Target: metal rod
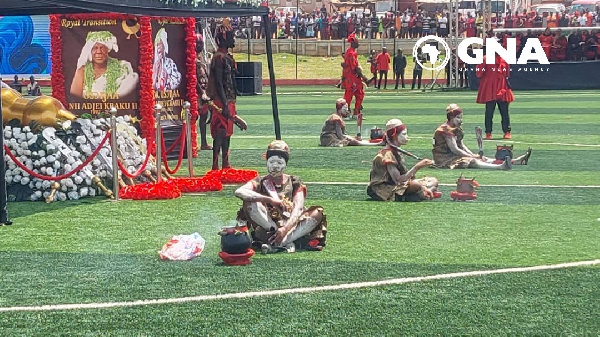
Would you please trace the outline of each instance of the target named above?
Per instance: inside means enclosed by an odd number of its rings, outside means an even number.
[[[296,60],[295,64],[296,72],[295,78],[298,79],[298,49],[299,29],[299,19],[298,15],[299,9],[299,0],[296,0],[296,14],[295,12],[296,19],[296,23],[295,30],[294,32],[296,41],[295,42],[295,50]]]
[[[252,31],[250,30],[249,32],[247,28],[245,28],[245,29],[247,33],[247,59],[249,63],[250,61],[250,53],[251,55],[250,44],[251,37],[250,35]]]
[[[117,152],[118,148],[117,141],[117,129],[116,124],[117,108],[111,107],[109,111],[111,117],[110,122],[111,120],[111,144],[112,160],[113,190],[114,200],[117,201],[119,200],[119,190],[118,175],[119,171],[117,159]]]
[[[274,123],[275,135],[277,140],[281,140],[280,122],[279,118],[277,96],[275,78],[273,60],[272,46],[271,42],[270,25],[265,25],[266,35],[266,43],[267,61],[268,65],[270,86],[271,92],[272,110]],[[267,20],[269,15],[264,15],[262,20]]]
[[[187,100],[183,105],[185,111],[186,123],[186,145],[188,164],[188,169],[190,178],[194,176],[193,165],[192,148],[191,127],[191,113],[190,109],[191,105]]]
[[[161,147],[162,143],[161,138],[161,115],[163,107],[159,104],[156,104],[154,108],[155,109],[156,129],[155,137],[156,155],[156,164],[157,178],[157,182],[162,182],[162,173],[161,162],[162,158]]]
[[[2,159],[0,162],[0,224],[7,224],[11,222],[8,220],[7,203],[7,197],[6,180],[5,176],[6,170],[4,158],[5,154],[4,149],[4,138],[3,134],[0,137],[0,152]],[[2,115],[2,99],[0,94],[0,129],[3,133],[4,130]]]

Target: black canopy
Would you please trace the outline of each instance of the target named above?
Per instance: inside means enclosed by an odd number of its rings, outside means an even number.
[[[171,2],[166,5],[164,1],[156,0],[0,0],[0,15],[6,16],[15,15],[34,15],[76,13],[111,12],[148,16],[175,17],[216,17],[264,15],[268,13],[268,7],[260,7],[256,8],[249,5],[238,5],[231,2],[226,2],[222,6],[213,2],[205,6],[201,5],[197,7],[184,1],[180,3]]]

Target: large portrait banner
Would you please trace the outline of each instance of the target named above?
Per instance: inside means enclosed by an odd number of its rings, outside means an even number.
[[[182,113],[183,109],[183,105],[187,98],[187,81],[186,77],[187,69],[187,63],[186,21],[175,18],[162,18],[151,22],[153,44],[152,87],[154,91],[154,98],[155,104],[159,104],[165,109],[166,113],[162,115],[161,125],[164,127],[177,126],[181,127],[186,118]]]
[[[136,115],[139,108],[140,94],[140,78],[138,69],[140,52],[139,37],[140,26],[136,18],[114,17],[101,18],[87,17],[71,17],[65,16],[60,19],[62,47],[62,73],[64,77],[64,87],[67,109],[77,115],[88,113],[94,116],[107,111],[112,107],[118,108],[118,115]]]

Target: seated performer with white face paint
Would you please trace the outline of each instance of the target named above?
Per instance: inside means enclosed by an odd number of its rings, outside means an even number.
[[[320,146],[334,147],[351,146],[361,146],[382,145],[382,143],[371,143],[367,141],[362,141],[348,135],[346,133],[344,118],[348,118],[350,113],[347,102],[343,97],[336,100],[336,112],[329,116],[323,125],[320,137]]]
[[[384,148],[380,150],[374,159],[370,174],[370,181],[367,189],[367,193],[372,199],[380,201],[419,201],[432,199],[437,189],[438,183],[437,179],[433,177],[426,177],[419,179],[414,178],[417,171],[425,167],[433,165],[433,161],[429,159],[423,159],[416,164],[409,170],[406,166],[404,156],[399,147],[407,144],[408,138],[406,126],[398,119],[392,119],[386,123],[386,132],[385,136],[386,144]]]
[[[472,168],[493,169],[510,170],[512,165],[527,165],[531,152],[531,148],[523,155],[517,158],[511,160],[508,158],[498,165],[494,163],[495,159],[475,154],[467,148],[463,141],[464,134],[461,126],[463,122],[463,114],[462,110],[458,105],[453,103],[447,106],[446,111],[447,121],[438,127],[434,133],[433,142],[433,158],[436,167],[445,168]]]
[[[242,207],[238,213],[238,222],[247,222],[249,228],[251,228],[255,246],[260,246],[263,254],[287,250],[292,253],[297,248],[303,249],[320,250],[325,246],[326,229],[327,223],[322,207],[318,206],[305,207],[306,188],[297,176],[284,174],[289,158],[289,146],[281,140],[275,140],[269,144],[266,155],[268,175],[260,176],[242,186],[235,191],[235,195],[244,201]]]

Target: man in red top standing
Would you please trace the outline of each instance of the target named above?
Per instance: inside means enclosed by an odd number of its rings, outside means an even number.
[[[384,89],[387,89],[387,78],[389,69],[389,65],[391,60],[386,47],[382,47],[382,52],[377,55],[377,67],[379,72],[379,76],[378,89],[381,89],[381,82],[383,77],[385,76],[384,85]]]
[[[363,73],[358,61],[356,50],[359,45],[358,41],[354,33],[349,35],[347,41],[351,44],[344,55],[343,72],[345,92],[344,97],[349,106],[354,95],[355,101],[353,116],[357,117],[360,113],[364,96],[363,81],[367,80]]]
[[[480,83],[476,102],[482,104],[486,104],[485,119],[485,127],[486,139],[492,139],[492,122],[496,104],[498,106],[502,120],[502,127],[504,134],[504,139],[511,139],[511,130],[509,112],[509,103],[514,101],[514,96],[509,84],[508,79],[510,72],[510,65],[496,53],[495,58],[495,64],[486,64],[486,56],[483,57],[483,63],[476,66],[476,76],[480,79]]]
[[[466,31],[467,37],[475,37],[476,35],[476,21],[473,17],[471,13],[468,13],[468,17],[466,21]]]

